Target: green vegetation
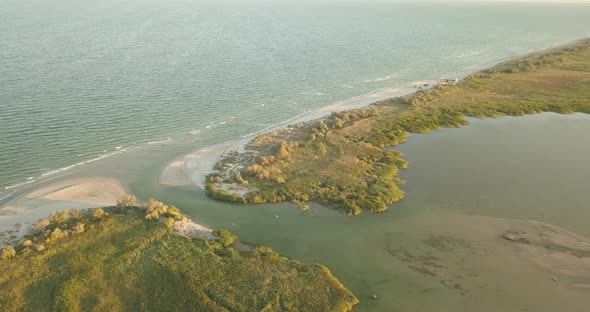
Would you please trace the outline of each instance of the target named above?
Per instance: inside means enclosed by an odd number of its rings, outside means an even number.
[[[206,182],[206,190],[212,198],[245,203],[259,203],[289,201],[302,205],[309,200],[332,206],[348,214],[357,215],[363,211],[382,212],[387,210],[387,205],[397,203],[406,195],[400,188],[405,182],[397,178],[398,172],[408,166],[399,152],[384,149],[405,142],[411,133],[425,133],[442,128],[457,127],[469,124],[465,117],[484,118],[506,116],[519,116],[544,112],[569,113],[577,112],[590,113],[590,39],[572,45],[531,55],[501,64],[473,75],[456,85],[442,83],[429,90],[423,90],[411,95],[375,103],[368,108],[334,113],[326,118],[261,135],[251,142],[242,154],[233,153],[220,160]],[[250,192],[235,192],[238,184]]]
[[[232,246],[235,241],[236,241],[237,237],[230,233],[229,231],[225,230],[219,230],[214,232],[214,236],[215,235],[219,238],[218,242],[222,247],[226,248]]]
[[[0,311],[314,311],[349,311],[359,301],[335,279],[327,268],[317,264],[308,265],[283,257],[266,247],[260,247],[240,252],[231,247],[237,238],[227,231],[217,231],[218,240],[204,240],[175,235],[170,222],[180,215],[175,209],[151,199],[144,207],[125,205],[86,212],[66,210],[52,214],[52,220],[43,220],[37,223],[34,231],[16,246],[3,248],[0,263]],[[158,211],[159,217],[154,217],[154,211]]]

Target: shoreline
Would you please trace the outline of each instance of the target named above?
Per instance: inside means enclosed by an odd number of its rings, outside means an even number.
[[[203,147],[175,158],[162,169],[158,181],[160,186],[181,187],[195,187],[204,191],[204,185],[206,176],[213,172],[213,165],[225,155],[231,152],[242,152],[247,144],[260,135],[274,131],[284,129],[291,125],[308,122],[326,117],[333,112],[338,112],[367,107],[378,102],[410,95],[423,90],[431,89],[440,84],[459,84],[471,75],[509,61],[578,43],[588,38],[581,38],[552,44],[539,50],[533,50],[520,55],[492,60],[470,66],[458,71],[447,73],[435,79],[414,81],[406,83],[402,83],[389,87],[378,89],[374,91],[327,105],[314,110],[308,111],[250,134],[245,135],[240,138],[213,145]]]
[[[316,110],[309,111],[265,128],[259,131],[242,136],[242,138],[204,147],[182,155],[169,162],[162,171],[159,178],[159,184],[163,186],[181,187],[194,186],[202,190],[206,189],[204,183],[205,177],[213,171],[214,164],[224,155],[231,152],[243,152],[246,145],[255,138],[266,133],[286,128],[290,125],[308,122],[325,117],[333,112],[345,111],[369,106],[377,102],[414,93],[420,90],[429,89],[448,80],[443,78],[436,80],[426,80],[416,81],[398,86],[378,90],[367,94],[336,102]]]

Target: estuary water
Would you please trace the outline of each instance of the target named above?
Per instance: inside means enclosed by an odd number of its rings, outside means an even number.
[[[350,217],[329,208],[313,205],[309,212],[303,213],[293,204],[243,205],[213,201],[197,190],[158,187],[148,172],[133,185],[140,196],[154,196],[179,207],[198,222],[214,228],[226,228],[237,234],[242,240],[269,246],[284,255],[305,261],[325,264],[362,301],[357,311],[508,311],[585,311],[590,303],[589,289],[572,287],[576,283],[590,283],[590,276],[560,276],[528,259],[513,243],[507,242],[500,236],[518,220],[532,220],[549,223],[590,238],[588,223],[590,216],[588,186],[590,171],[587,161],[590,157],[590,115],[579,114],[567,115],[545,113],[539,115],[479,120],[473,120],[471,125],[457,129],[445,129],[428,134],[412,135],[407,143],[398,146],[411,165],[401,175],[408,182],[404,189],[407,193],[406,199],[383,214],[364,214],[358,217]],[[379,300],[370,299],[375,293]]]
[[[590,35],[590,5],[580,4],[429,4],[319,1],[307,2],[268,1],[108,0],[89,3],[71,0],[39,1],[4,0],[0,8],[0,200],[32,184],[75,170],[90,163],[146,145],[155,145],[174,154],[242,137],[305,112],[380,89],[412,85],[428,79],[457,78],[486,64]]]

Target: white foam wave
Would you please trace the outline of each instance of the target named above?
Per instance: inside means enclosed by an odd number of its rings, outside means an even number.
[[[45,177],[56,174],[62,172],[66,171],[79,165],[77,164],[76,164],[69,166],[65,167],[55,170],[51,171],[41,174],[41,177]]]
[[[469,57],[478,56],[484,53],[484,51],[474,51],[472,52],[456,56],[458,57],[456,58],[464,58]]]
[[[4,187],[4,190],[8,190],[12,189],[29,184],[34,182],[37,181],[32,179],[27,181],[19,183],[6,187]]]
[[[1,201],[9,197],[13,194],[14,194],[14,192],[10,192],[12,193],[8,193],[7,195],[3,195],[5,196],[0,195],[0,201]]]
[[[115,155],[124,153],[130,149],[137,149],[143,146],[164,143],[169,142],[173,140],[170,136],[160,140],[148,142],[143,144],[134,143],[132,146],[125,148],[122,146],[117,146],[114,151],[108,152],[108,150],[103,150],[102,154],[90,159],[85,160],[60,168],[43,173],[38,176],[34,177],[35,176],[27,177],[24,181],[2,188],[5,190],[13,190],[26,185],[31,184],[38,181],[42,181],[47,179],[52,176],[68,171],[74,168],[78,167],[108,158]],[[15,193],[13,192],[5,196],[0,192],[0,200],[4,199]],[[78,154],[78,157],[89,155],[88,153]]]
[[[124,152],[128,150],[127,148],[123,149],[120,149],[116,152],[101,155],[95,158],[84,161],[76,164],[76,166],[82,165],[90,163],[107,158]]]
[[[389,76],[380,77],[372,79],[364,80],[365,83],[375,83],[380,82],[387,81],[393,78],[395,76],[387,75]]]
[[[168,137],[166,138],[165,138],[161,140],[148,142],[147,145],[159,144],[168,142],[172,141],[172,138]]]
[[[60,173],[67,171],[74,168],[100,160],[119,154],[120,154],[128,150],[127,148],[123,149],[121,145],[121,148],[120,148],[113,152],[109,153],[102,154],[94,158],[86,160],[64,167],[44,173],[39,176],[43,178]],[[31,180],[34,181],[36,180]]]

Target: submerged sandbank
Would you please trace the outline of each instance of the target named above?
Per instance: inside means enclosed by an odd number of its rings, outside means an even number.
[[[504,232],[502,236],[506,241],[511,242],[518,248],[522,256],[539,266],[557,275],[563,275],[578,279],[578,283],[572,286],[579,287],[590,287],[590,241],[586,238],[556,226],[545,223],[533,221],[517,221],[509,221],[510,229]],[[554,281],[558,281],[558,277],[553,277]]]
[[[382,297],[381,302],[403,311],[416,309],[416,302],[399,296],[406,296],[415,300],[423,300],[422,310],[429,311],[441,306],[450,311],[553,311],[560,306],[575,310],[587,305],[587,289],[590,285],[590,257],[580,257],[579,251],[587,252],[590,245],[590,240],[554,225],[535,221],[453,213],[445,209],[431,209],[414,215],[397,224],[394,230],[385,229],[387,223],[381,225],[381,229],[372,233],[386,233],[387,238],[382,246],[384,255],[382,276],[395,276],[394,281],[399,279],[399,292],[394,296],[383,292],[390,289],[379,284],[380,278],[375,276],[373,286]],[[510,232],[527,233],[530,243],[506,240],[503,236]],[[412,281],[409,285],[403,284],[404,280]],[[394,269],[384,267],[394,265]],[[560,294],[553,299],[551,295]],[[501,302],[495,302],[501,297]]]

